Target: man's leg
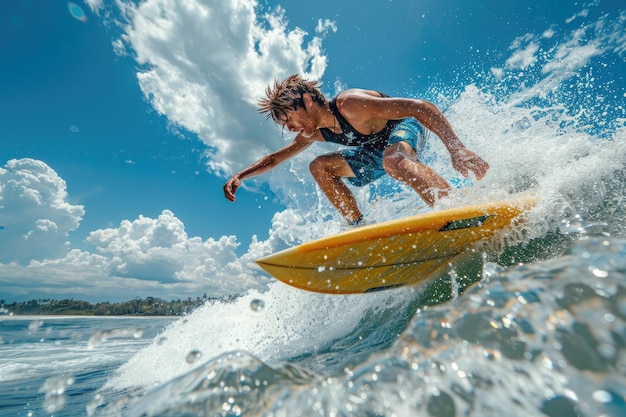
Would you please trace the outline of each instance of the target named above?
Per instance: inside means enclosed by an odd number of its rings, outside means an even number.
[[[321,189],[330,201],[345,218],[349,222],[353,222],[361,218],[362,214],[358,207],[356,200],[354,196],[342,179],[342,177],[354,177],[355,175],[343,156],[339,153],[331,153],[333,154],[322,155],[313,160],[310,165],[310,170],[314,178]]]
[[[389,176],[405,183],[415,190],[428,205],[433,206],[437,197],[438,198],[446,196],[450,187],[448,183],[437,173],[432,169],[416,160],[417,156],[415,150],[406,142],[402,141],[391,145],[385,150],[383,158],[383,167]]]

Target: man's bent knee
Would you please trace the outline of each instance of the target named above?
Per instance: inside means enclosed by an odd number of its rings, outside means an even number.
[[[309,168],[314,177],[318,178],[321,177],[331,177],[336,178],[353,176],[352,170],[344,158],[344,157],[339,154],[327,154],[316,157],[309,165]]]
[[[408,158],[403,153],[399,152],[395,152],[387,155],[383,158],[382,162],[382,166],[386,173],[392,177],[397,178],[401,173],[401,171],[405,169],[402,165]]]
[[[309,169],[313,176],[317,177],[327,171],[327,164],[324,160],[323,156],[319,156],[312,160],[309,165]]]

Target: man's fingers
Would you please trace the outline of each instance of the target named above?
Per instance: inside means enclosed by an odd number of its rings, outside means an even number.
[[[484,163],[480,162],[481,163],[472,163],[471,168],[474,173],[479,180],[483,178],[486,174],[488,168],[488,164]]]
[[[235,201],[235,197],[233,193],[229,191],[227,191],[226,193],[225,191],[225,196],[229,201],[233,202]]]
[[[224,189],[224,194],[226,198],[232,202],[236,201],[235,200],[235,195],[234,193],[237,187],[229,182],[230,183],[225,184]]]
[[[489,167],[488,163],[472,152],[468,151],[467,153],[459,158],[458,166],[456,167],[459,172],[465,177],[469,177],[469,171],[473,172],[477,179],[481,179],[485,176],[487,171]]]
[[[483,178],[486,174],[489,168],[489,164],[485,161],[479,158],[474,165],[475,166],[475,170],[473,171],[477,174],[476,175],[479,180]]]

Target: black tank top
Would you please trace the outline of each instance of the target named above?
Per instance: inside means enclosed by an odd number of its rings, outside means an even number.
[[[331,111],[338,121],[343,132],[337,134],[326,128],[318,129],[326,141],[348,146],[362,146],[370,148],[384,149],[387,145],[390,133],[402,120],[389,120],[384,128],[379,132],[372,134],[366,135],[359,132],[352,127],[340,113],[337,107],[336,102],[337,96],[329,102]],[[389,97],[386,95],[381,93],[381,97]]]

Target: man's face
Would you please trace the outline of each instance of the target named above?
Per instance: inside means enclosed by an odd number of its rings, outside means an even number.
[[[309,138],[315,134],[317,127],[315,122],[304,107],[299,107],[295,110],[287,111],[284,116],[279,122],[279,124],[286,127],[289,131],[294,132],[304,137]]]

